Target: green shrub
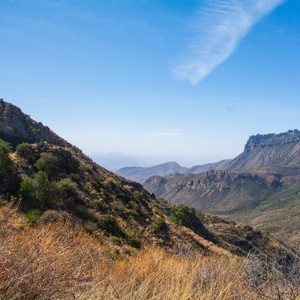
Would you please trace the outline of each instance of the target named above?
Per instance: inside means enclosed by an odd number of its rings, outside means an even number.
[[[111,240],[114,244],[120,245],[121,243],[121,239],[115,236],[113,236],[112,235]]]
[[[135,236],[135,233],[130,230],[125,230],[127,231],[124,231],[125,236],[128,244],[129,245],[135,248],[139,248],[141,247],[141,243],[140,239]]]
[[[40,171],[35,175],[34,180],[34,185],[35,189],[34,191],[34,195],[40,207],[43,208],[49,207],[51,201],[51,197],[53,194],[53,186],[49,180],[47,175],[44,171]]]
[[[87,233],[91,233],[95,231],[96,229],[97,231],[97,223],[91,221],[87,221],[84,225],[83,228]]]
[[[76,213],[78,216],[79,217],[85,220],[94,221],[96,221],[96,218],[93,212],[89,209],[82,205],[81,206],[77,206],[76,209]]]
[[[60,181],[52,183],[54,200],[56,204],[56,206],[65,206],[74,203],[77,197],[77,186],[75,182],[74,182],[70,179],[61,179]]]
[[[34,205],[40,209],[44,209],[50,206],[55,191],[54,184],[49,181],[47,174],[43,171],[39,171],[33,179],[26,176],[23,177],[21,182],[20,189],[20,194],[23,200],[27,203],[31,203],[31,205]]]
[[[116,225],[116,221],[114,217],[110,215],[103,215],[102,217],[101,215],[99,222],[100,220],[100,224],[105,228],[108,229],[114,227]]]
[[[20,194],[22,198],[22,199],[26,201],[31,199],[32,197],[33,199],[33,194],[35,187],[35,185],[33,179],[32,179],[27,176],[23,176],[22,179],[20,186]]]
[[[52,176],[58,169],[57,163],[57,159],[53,154],[49,153],[42,153],[40,157],[35,164],[35,167],[40,171],[44,171],[48,176]]]
[[[170,220],[171,219],[176,225],[177,226],[181,225],[185,226],[189,225],[190,219],[189,221],[188,212],[188,207],[187,207],[184,205],[179,205],[175,207],[171,210]]]
[[[70,176],[70,179],[74,182],[79,183],[80,179],[80,178],[79,174],[72,173]]]
[[[2,177],[6,175],[12,170],[12,162],[9,157],[10,150],[10,144],[1,139],[0,140],[0,178],[4,178]]]
[[[95,203],[97,208],[100,212],[103,212],[108,209],[108,205],[101,199],[97,199],[96,201],[95,199]]]
[[[156,233],[160,231],[164,225],[165,224],[164,220],[160,217],[156,218],[154,222],[151,225],[151,227],[152,231]]]
[[[31,150],[30,152],[28,146],[30,145],[27,143],[22,143],[18,145],[16,149],[16,155],[22,158],[27,159],[30,157],[31,154]]]
[[[38,225],[37,224],[41,215],[41,211],[36,209],[35,210],[31,210],[26,213],[26,219],[28,224],[32,226]]]
[[[134,191],[133,193],[133,197],[138,200],[141,201],[143,200],[143,195],[144,197],[143,191]]]

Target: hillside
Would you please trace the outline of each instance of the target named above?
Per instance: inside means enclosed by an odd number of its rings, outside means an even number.
[[[164,176],[176,174],[197,174],[211,170],[215,170],[221,168],[230,161],[228,160],[224,160],[214,163],[210,163],[202,165],[197,165],[190,168],[180,166],[177,162],[169,162],[157,165],[150,167],[127,167],[117,170],[116,173],[127,178],[142,184],[149,178],[153,176]]]

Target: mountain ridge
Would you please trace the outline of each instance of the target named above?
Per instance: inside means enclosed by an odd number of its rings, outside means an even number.
[[[223,160],[213,163],[209,163],[201,165],[197,165],[190,167],[192,168],[183,167],[176,162],[168,162],[156,165],[149,167],[128,167],[122,168],[116,171],[116,173],[127,178],[138,182],[142,184],[149,178],[153,176],[164,176],[173,175],[177,173],[180,174],[196,174],[204,172],[211,170],[215,170],[220,168],[224,165],[230,161],[228,160]]]

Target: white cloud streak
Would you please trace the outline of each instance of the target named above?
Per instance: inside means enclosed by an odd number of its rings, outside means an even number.
[[[212,0],[207,2],[199,10],[196,15],[196,19],[193,23],[193,27],[196,33],[189,46],[188,53],[177,66],[173,67],[173,72],[178,79],[191,82],[193,84],[197,84],[216,67],[228,58],[236,48],[241,40],[247,35],[252,26],[286,0]]]
[[[184,130],[165,130],[165,131],[153,133],[147,134],[144,135],[147,137],[160,137],[175,136],[182,135],[184,132]]]

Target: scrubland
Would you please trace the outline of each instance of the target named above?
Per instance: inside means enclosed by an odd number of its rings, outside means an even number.
[[[260,261],[250,258],[241,258],[231,255],[205,254],[198,252],[172,254],[158,248],[147,248],[137,251],[133,256],[117,256],[111,254],[114,250],[70,222],[65,220],[38,224],[34,226],[27,225],[25,219],[15,209],[6,206],[0,208],[0,299],[142,299],[263,299],[299,299],[299,288],[297,284],[299,268],[294,267],[289,270],[292,274],[283,275],[273,262],[272,268],[263,267],[263,263],[267,259]]]

